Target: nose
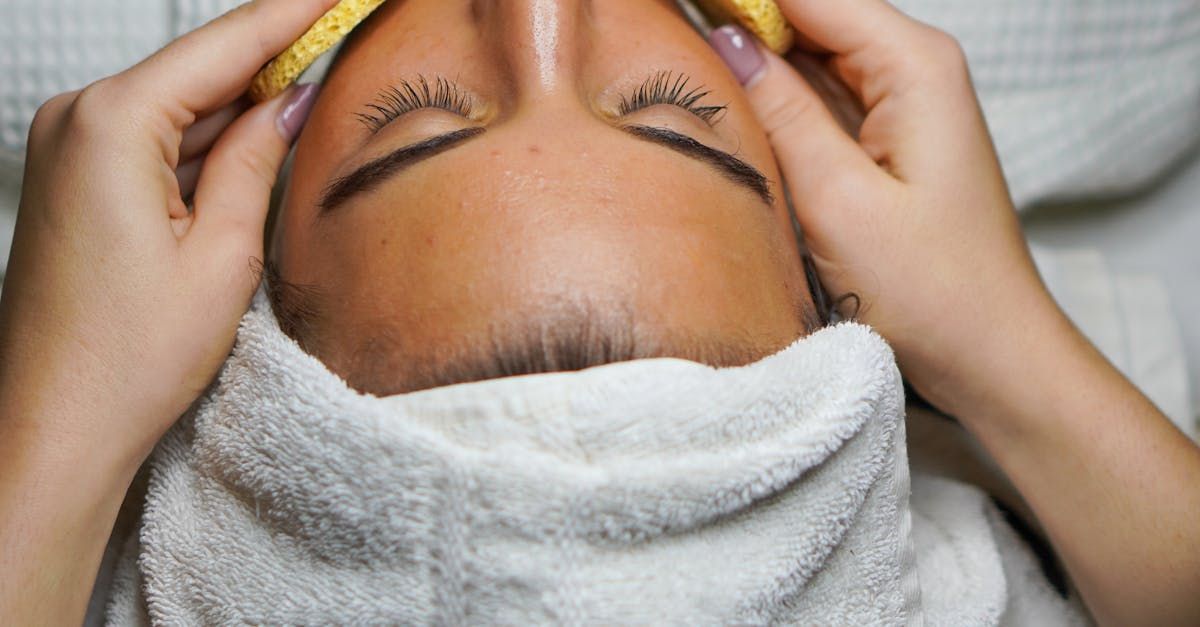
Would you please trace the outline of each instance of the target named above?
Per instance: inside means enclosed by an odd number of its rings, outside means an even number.
[[[580,88],[580,70],[590,33],[588,23],[593,0],[477,0],[477,14],[482,14],[484,23],[489,25],[489,37],[492,48],[506,70],[519,98],[527,102],[577,94]]]

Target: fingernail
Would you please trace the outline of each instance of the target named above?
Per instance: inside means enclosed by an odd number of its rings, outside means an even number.
[[[748,85],[765,70],[766,62],[752,35],[738,25],[726,25],[713,30],[709,37],[709,43],[722,58],[742,85]]]
[[[294,87],[288,95],[281,111],[277,119],[277,128],[286,141],[290,143],[298,137],[308,118],[316,99],[318,88],[317,84],[307,84]]]

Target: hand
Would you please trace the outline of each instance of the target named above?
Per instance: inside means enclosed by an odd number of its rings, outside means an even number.
[[[254,260],[261,259],[265,216],[276,175],[313,100],[314,89],[301,88],[249,110],[238,100],[259,68],[303,34],[334,2],[330,0],[260,0],[245,5],[177,41],[132,69],[45,103],[32,125],[16,238],[0,308],[0,427],[6,433],[43,433],[58,446],[79,450],[105,448],[120,452],[135,469],[165,431],[209,384],[231,347],[239,321],[259,281]]]
[[[1035,317],[1037,324],[1061,325],[1065,322],[1041,282],[1029,254],[972,87],[964,55],[952,37],[909,18],[880,0],[847,0],[833,3],[810,0],[781,0],[780,5],[806,48],[793,54],[791,65],[727,28],[714,32],[712,41],[746,85],[750,100],[774,147],[817,268],[833,298],[852,293],[858,297],[857,318],[878,330],[893,346],[904,371],[917,390],[943,409],[954,413],[962,403],[957,394],[979,379],[971,361],[979,361],[981,336],[1002,339]],[[828,107],[793,65],[820,64],[844,83],[861,106],[859,129],[844,130],[845,109]]]
[[[1030,258],[975,96],[963,54],[953,38],[910,19],[883,0],[777,0],[805,48],[787,60],[762,52],[749,38],[726,29],[715,31],[711,41],[743,82],[757,114],[769,134],[818,270],[833,295],[853,293],[862,301],[857,316],[877,329],[894,347],[903,372],[923,396],[961,421],[987,449],[1033,510],[1099,624],[1196,624],[1200,617],[1200,531],[1194,522],[1200,509],[1200,452],[1077,331],[1048,294]],[[845,85],[859,106],[860,125],[847,124],[844,107],[829,108],[793,65],[807,71],[815,61]]]

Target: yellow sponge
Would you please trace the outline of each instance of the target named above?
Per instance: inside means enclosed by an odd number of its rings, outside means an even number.
[[[382,4],[385,0],[342,0],[311,27],[305,35],[267,65],[253,80],[249,93],[254,102],[264,102],[280,94],[296,81],[320,56],[331,49]]]
[[[323,54],[331,49],[380,6],[386,0],[342,0],[319,20],[298,41],[268,64],[253,80],[249,93],[254,102],[262,102],[273,98],[288,88]],[[694,4],[715,24],[739,23],[757,36],[771,49],[778,53],[784,53],[792,47],[795,33],[774,0],[692,0]]]
[[[774,0],[693,0],[694,4],[717,26],[734,22],[738,23],[757,36],[772,50],[780,54],[787,52],[794,44],[794,31]]]

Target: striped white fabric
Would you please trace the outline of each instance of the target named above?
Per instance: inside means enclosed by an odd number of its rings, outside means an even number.
[[[172,39],[239,4],[239,0],[0,0],[0,97],[0,278],[4,276],[19,198],[25,143],[29,125],[40,105],[54,95],[80,88],[100,78],[120,71],[148,55]]]
[[[1200,139],[1200,0],[990,0],[982,3],[959,0],[895,0],[902,9],[957,36],[965,47],[1017,205],[1023,208],[1040,201],[1127,192],[1153,180]],[[0,168],[18,169],[28,126],[39,104],[56,93],[74,89],[130,65],[178,35],[237,5],[239,0],[5,0],[0,7],[0,71],[6,80],[0,83]]]
[[[958,0],[895,0],[901,9],[956,36],[964,47],[1016,203],[1021,210],[1045,201],[1116,195],[1135,191],[1158,177],[1200,142],[1200,0],[989,0],[983,3]]]

